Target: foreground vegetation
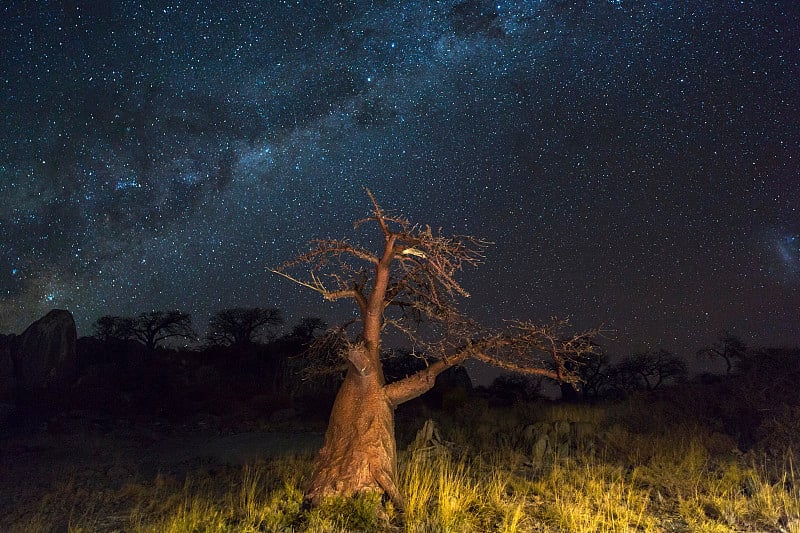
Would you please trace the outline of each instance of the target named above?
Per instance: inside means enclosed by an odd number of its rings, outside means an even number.
[[[181,479],[167,475],[127,483],[115,489],[94,491],[63,478],[39,501],[39,511],[16,523],[14,531],[50,531],[223,532],[285,532],[406,531],[410,532],[643,531],[800,531],[800,487],[791,445],[741,452],[732,438],[708,427],[695,426],[670,403],[639,399],[599,406],[532,403],[503,408],[487,408],[483,399],[457,396],[447,399],[447,414],[437,411],[400,414],[400,442],[408,443],[426,415],[436,418],[442,441],[416,444],[401,454],[400,485],[407,502],[404,514],[368,495],[354,500],[332,500],[313,510],[302,509],[303,488],[310,475],[313,457],[290,455],[241,467],[206,465]],[[535,431],[569,422],[574,429],[568,441],[542,447]],[[64,524],[55,518],[61,512],[70,516]]]

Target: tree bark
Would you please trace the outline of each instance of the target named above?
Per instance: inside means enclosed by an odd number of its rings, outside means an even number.
[[[345,379],[338,392],[330,417],[323,447],[317,457],[313,474],[305,494],[305,500],[313,506],[319,505],[325,497],[333,495],[348,497],[361,492],[383,492],[399,507],[403,507],[403,500],[395,484],[397,469],[397,458],[394,428],[394,405],[385,393],[382,372],[377,357],[368,357],[368,351],[361,346],[352,348],[349,357],[351,364]]]

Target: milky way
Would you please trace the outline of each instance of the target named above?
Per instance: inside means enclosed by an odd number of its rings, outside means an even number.
[[[9,2],[1,8],[0,257],[0,330],[18,331],[52,306],[72,310],[84,335],[98,316],[175,308],[191,313],[201,325],[213,311],[232,306],[278,306],[293,320],[310,313],[331,321],[350,309],[324,303],[266,270],[292,257],[309,238],[350,236],[353,221],[367,213],[366,185],[386,207],[449,232],[476,234],[495,242],[483,267],[463,277],[473,297],[464,305],[480,319],[496,326],[504,319],[570,316],[577,325],[604,324],[613,330],[618,351],[660,346],[687,356],[726,328],[752,343],[797,343],[800,326],[800,114],[800,18],[790,2],[624,1],[431,1]]]

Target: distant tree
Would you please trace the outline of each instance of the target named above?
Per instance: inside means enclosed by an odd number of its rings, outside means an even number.
[[[213,315],[209,322],[206,337],[209,344],[223,346],[241,346],[253,344],[259,342],[266,342],[275,338],[274,327],[284,324],[281,310],[274,308],[257,308],[234,308],[222,310]]]
[[[662,349],[644,352],[625,357],[617,366],[617,372],[622,388],[635,387],[652,391],[657,389],[667,382],[679,382],[685,380],[688,374],[687,366],[684,361],[670,352]]]
[[[637,371],[636,364],[631,364],[631,359],[636,359],[629,356],[625,358],[611,368],[611,392],[608,396],[619,398],[624,398],[632,392],[648,388]]]
[[[329,344],[330,335],[324,336],[310,348],[325,347],[320,353],[329,354],[331,346],[340,346],[340,361],[347,369],[332,409],[324,444],[319,454],[304,498],[314,506],[330,495],[347,496],[362,492],[381,492],[402,508],[402,498],[396,485],[397,469],[394,411],[397,406],[430,391],[440,373],[471,358],[498,366],[503,370],[571,382],[579,377],[568,369],[568,362],[591,355],[595,330],[572,335],[565,333],[567,324],[559,319],[543,325],[519,321],[506,331],[494,332],[481,328],[461,314],[455,305],[456,297],[469,295],[455,278],[464,267],[480,264],[486,243],[473,237],[446,237],[426,226],[412,225],[407,219],[385,213],[368,190],[373,209],[370,217],[356,223],[355,228],[374,223],[380,243],[377,250],[345,240],[326,239],[312,242],[310,250],[279,267],[275,272],[318,293],[327,301],[351,300],[358,312],[359,333],[353,337],[343,327],[331,330],[335,344]],[[409,337],[414,348],[430,357],[426,367],[391,383],[386,382],[381,357],[386,351],[381,349],[382,338],[390,327]]]
[[[316,336],[318,332],[324,332],[328,327],[327,323],[318,317],[303,317],[292,329],[290,336],[303,342],[307,342],[313,340]]]
[[[578,369],[578,373],[581,379],[580,386],[584,398],[599,398],[605,395],[614,388],[614,384],[615,370],[609,362],[608,356],[600,350],[597,356],[584,361]]]
[[[749,356],[749,348],[741,339],[724,329],[715,343],[698,351],[697,356],[703,358],[713,359],[720,358],[725,361],[726,367],[726,374],[730,374],[735,366],[741,366]]]
[[[602,346],[596,344],[593,348],[594,357],[588,358],[578,361],[570,362],[571,369],[579,378],[577,383],[560,383],[561,400],[571,402],[581,401],[586,398],[596,398],[608,390],[611,385],[610,381],[613,373],[610,369],[607,357],[604,353]]]
[[[116,340],[120,340],[128,338],[130,329],[130,320],[123,317],[106,315],[97,319],[93,326],[93,336],[100,341],[104,343],[108,343]]]
[[[127,337],[137,340],[143,344],[151,353],[162,342],[171,338],[195,338],[196,334],[193,329],[191,315],[176,311],[153,311],[142,313],[133,318],[124,318],[123,327]]]
[[[487,389],[490,394],[494,397],[498,397],[510,404],[518,403],[535,400],[541,396],[542,380],[518,374],[506,374],[504,373],[494,379]]]

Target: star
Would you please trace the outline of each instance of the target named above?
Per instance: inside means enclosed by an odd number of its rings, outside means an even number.
[[[291,258],[310,238],[362,238],[352,224],[370,212],[362,187],[369,187],[388,210],[446,233],[476,235],[495,243],[479,268],[465,273],[463,283],[473,297],[463,303],[479,321],[494,326],[508,320],[570,316],[579,328],[605,324],[621,332],[613,342],[619,353],[655,345],[689,356],[726,328],[753,344],[797,342],[786,335],[800,305],[799,188],[791,186],[800,171],[800,86],[796,83],[798,14],[786,3],[669,3],[641,0],[578,3],[465,0],[347,4],[275,2],[270,11],[255,3],[237,0],[223,4],[202,1],[189,5],[123,2],[115,9],[82,3],[78,11],[37,2],[4,6],[0,23],[5,52],[0,60],[4,128],[0,133],[0,259],[1,330],[19,330],[55,305],[74,310],[81,335],[103,314],[130,315],[155,308],[191,311],[198,328],[218,309],[253,306],[282,308],[288,318],[319,314],[330,324],[351,310],[325,304],[270,275],[268,270]],[[760,304],[766,292],[775,300],[768,308]]]

